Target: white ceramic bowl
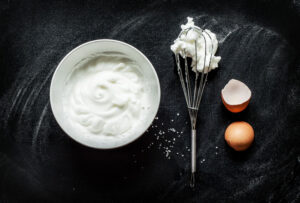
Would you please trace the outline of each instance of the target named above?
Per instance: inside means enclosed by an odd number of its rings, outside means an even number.
[[[67,134],[76,141],[86,146],[99,149],[108,149],[120,147],[132,142],[141,136],[149,127],[153,121],[157,113],[159,106],[161,93],[159,81],[155,70],[153,66],[146,56],[142,54],[139,50],[130,45],[120,41],[105,39],[87,42],[77,47],[65,56],[59,64],[52,78],[50,89],[50,103],[55,118],[60,126],[64,131]],[[90,60],[96,56],[97,54],[102,52],[119,52],[124,54],[129,58],[135,61],[139,65],[141,73],[143,74],[150,91],[148,92],[151,106],[145,121],[142,126],[138,129],[133,134],[122,139],[116,139],[113,141],[104,141],[98,138],[91,136],[86,137],[72,127],[70,122],[64,112],[62,99],[64,92],[64,88],[68,77],[78,64],[83,61]]]

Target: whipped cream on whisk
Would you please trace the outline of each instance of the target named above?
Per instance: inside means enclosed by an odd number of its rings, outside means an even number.
[[[188,57],[192,58],[192,62],[191,66],[193,71],[203,72],[203,68],[205,73],[206,73],[218,67],[218,64],[221,59],[221,56],[215,56],[218,46],[218,41],[215,34],[206,28],[202,33],[203,37],[202,38],[201,34],[193,30],[188,31],[186,34],[182,34],[180,37],[175,40],[173,45],[171,45],[171,50],[176,54],[180,54],[184,58]],[[193,18],[187,17],[188,22],[184,25],[181,26],[182,31],[193,27],[200,28],[194,24]],[[197,56],[196,58],[195,42],[197,40]],[[206,47],[205,44],[205,39],[206,41]],[[206,54],[206,60],[205,57],[205,52]],[[209,62],[211,57],[211,62]]]

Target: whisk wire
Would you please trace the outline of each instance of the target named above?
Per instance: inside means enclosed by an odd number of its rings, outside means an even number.
[[[207,54],[206,56],[207,48],[206,50],[207,44],[205,37],[202,34],[202,36],[204,39],[205,47],[204,64],[203,68],[203,72],[207,74],[205,74],[204,82],[203,81],[201,82],[202,86],[199,90],[201,89],[201,92],[199,92],[200,94],[198,95],[197,104],[196,104],[198,109],[199,108],[203,93],[207,80],[209,71],[210,71],[211,61],[212,57],[213,43],[211,43],[211,51],[209,63],[207,67],[205,66],[206,62],[206,58]],[[208,33],[204,30],[203,32],[209,37],[212,42],[212,39],[209,33]],[[201,77],[203,77],[204,75],[203,73]]]
[[[204,41],[204,51],[205,49],[204,57],[204,61],[202,69],[200,82],[199,86],[200,86],[197,94],[197,98],[196,101],[197,99],[196,107],[199,108],[200,104],[198,101],[201,99],[199,98],[203,89],[203,84],[205,72],[206,55],[206,47],[207,47],[205,38],[202,34],[201,37],[203,37]]]
[[[187,97],[188,101],[187,105],[190,106],[191,104],[191,88],[190,79],[188,65],[187,60],[186,53],[184,50],[185,59],[184,57],[185,68],[185,72],[187,87]]]
[[[182,88],[184,93],[185,99],[187,104],[189,104],[187,93],[186,87],[183,76],[182,69],[181,69],[179,56],[177,53],[175,56],[177,66],[177,70],[180,80]]]

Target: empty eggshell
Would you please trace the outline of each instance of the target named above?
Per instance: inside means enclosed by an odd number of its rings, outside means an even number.
[[[249,123],[242,121],[237,121],[239,122],[234,122],[230,124],[227,128],[225,132],[225,139],[228,145],[237,151],[243,151],[249,148],[251,145],[254,139],[254,131],[252,127]]]
[[[248,87],[247,85],[240,81],[235,79],[231,79],[225,86],[222,90],[221,93],[222,101],[226,108],[230,111],[234,113],[237,113],[243,111],[248,105],[250,101],[251,97],[251,91]]]

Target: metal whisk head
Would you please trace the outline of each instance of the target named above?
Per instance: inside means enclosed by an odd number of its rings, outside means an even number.
[[[205,85],[207,81],[208,73],[210,70],[212,55],[212,50],[209,55],[206,51],[210,48],[213,50],[213,43],[210,43],[211,47],[208,47],[208,39],[212,41],[212,38],[209,33],[202,29],[198,27],[194,26],[181,31],[178,37],[179,39],[183,35],[187,35],[191,31],[197,32],[199,35],[199,39],[196,39],[194,43],[195,45],[195,58],[196,56],[195,64],[196,68],[195,69],[195,77],[194,82],[190,81],[192,80],[189,72],[189,67],[187,59],[187,55],[186,50],[183,51],[184,67],[185,69],[181,68],[180,57],[178,53],[175,56],[177,67],[177,69],[181,84],[184,94],[187,105],[191,123],[192,130],[191,145],[192,150],[191,151],[191,179],[190,186],[194,187],[195,183],[196,161],[196,127],[197,117],[198,111],[202,97]],[[204,41],[204,59],[202,71],[200,72],[197,70],[198,66],[197,44],[201,37]],[[209,62],[207,66],[207,57],[209,57]],[[203,35],[205,34],[208,38]]]

